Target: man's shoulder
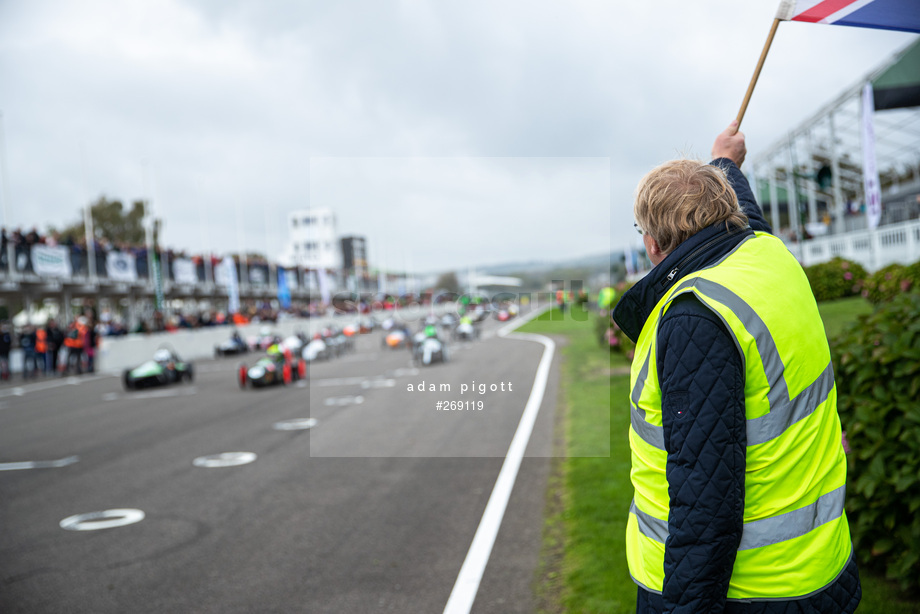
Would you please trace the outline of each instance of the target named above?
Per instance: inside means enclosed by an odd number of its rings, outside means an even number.
[[[691,292],[686,292],[674,298],[667,310],[662,316],[661,323],[663,325],[667,322],[672,322],[677,319],[691,317],[700,317],[722,325],[722,321],[710,308],[706,306]]]
[[[729,345],[735,345],[730,340],[731,334],[725,323],[718,314],[708,307],[692,293],[688,292],[680,295],[674,299],[666,312],[662,315],[659,325],[658,344],[670,345],[675,339],[681,344],[690,339],[700,347],[707,346],[711,347],[717,340],[729,342]],[[727,344],[723,342],[719,346]]]

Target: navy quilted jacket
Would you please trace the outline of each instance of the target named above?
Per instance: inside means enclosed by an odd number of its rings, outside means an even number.
[[[819,594],[793,601],[745,602],[725,600],[743,524],[745,453],[744,362],[723,322],[689,293],[678,298],[660,321],[657,345],[657,363],[662,395],[662,414],[667,461],[666,474],[669,485],[670,508],[664,565],[665,577],[662,595],[638,588],[637,612],[648,613],[852,613],[862,596],[855,562],[851,560],[837,581]],[[721,159],[711,162],[724,168],[750,223],[750,228],[726,230],[724,223],[708,227],[684,242],[621,298],[612,317],[634,342],[658,300],[685,275],[715,263],[755,230],[772,232],[745,177],[731,160]]]

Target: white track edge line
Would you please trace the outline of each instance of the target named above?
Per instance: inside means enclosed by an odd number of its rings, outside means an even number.
[[[468,614],[474,602],[509,500],[530,437],[542,402],[554,353],[555,343],[550,339],[541,335],[518,333],[514,338],[538,342],[544,345],[544,351],[539,364],[531,392],[479,525],[444,610],[444,614]],[[503,338],[515,329],[547,310],[549,306],[536,310],[526,318],[508,325],[499,330],[498,335]]]

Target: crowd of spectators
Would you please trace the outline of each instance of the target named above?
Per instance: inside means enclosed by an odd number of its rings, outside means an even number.
[[[38,244],[51,247],[62,246],[69,248],[71,269],[74,275],[86,275],[89,271],[87,242],[84,236],[75,237],[71,234],[62,235],[55,231],[43,234],[34,227],[26,233],[20,227],[9,233],[5,227],[0,230],[0,271],[8,271],[10,254],[7,246],[12,245],[14,271],[26,275],[35,273],[32,260],[32,248]],[[107,254],[113,251],[129,254],[135,258],[137,278],[143,279],[148,277],[147,246],[121,242],[114,242],[101,237],[93,240],[93,247],[95,270],[98,275],[106,276]],[[192,262],[200,282],[209,277],[214,278],[214,269],[223,259],[215,255],[189,254],[185,251],[162,248],[157,252],[162,268],[163,279],[175,280],[172,265],[176,260],[188,260]],[[250,254],[245,261],[251,283],[268,283],[271,263],[262,255]],[[238,276],[243,277],[239,256],[235,255]],[[205,267],[209,259],[210,272],[206,274]]]
[[[24,357],[23,376],[27,378],[60,374],[91,372],[95,369],[95,349],[100,338],[134,333],[147,334],[253,322],[274,322],[283,317],[315,317],[325,315],[335,308],[320,301],[296,302],[288,309],[280,310],[269,302],[248,301],[243,304],[239,313],[231,314],[213,309],[154,311],[146,317],[132,318],[130,325],[124,315],[104,308],[100,314],[90,298],[70,325],[63,328],[52,318],[40,325],[30,321],[21,327],[14,327],[11,322],[0,322],[0,378],[9,378],[9,356],[12,349],[21,349]],[[18,228],[10,232],[5,228],[0,228],[0,271],[9,271],[12,255],[13,270],[26,275],[34,273],[31,250],[37,245],[69,247],[72,272],[77,276],[88,273],[86,237],[52,231],[42,234],[34,227],[28,231]],[[104,276],[107,254],[116,251],[133,255],[137,264],[139,278],[147,278],[147,248],[143,246],[97,238],[93,245],[97,273]],[[205,266],[216,267],[221,261],[219,257],[188,253],[180,250],[163,249],[159,254],[164,270],[164,279],[172,278],[172,263],[178,260],[191,260],[201,281],[206,279]],[[246,258],[246,267],[240,267],[239,257],[234,255],[240,276],[248,268],[250,280],[259,279],[265,284],[269,278],[270,262],[262,256],[251,254]],[[370,306],[362,302],[362,313]],[[262,269],[262,275],[256,274],[256,269]]]
[[[29,274],[34,272],[32,260],[32,248],[37,245],[52,247],[62,246],[69,248],[73,273],[84,274],[88,271],[87,256],[88,251],[85,237],[81,236],[76,238],[69,234],[63,237],[56,230],[42,235],[34,226],[29,232],[24,232],[22,228],[18,228],[9,233],[5,227],[0,230],[0,270],[9,270],[9,255],[8,245],[12,245],[14,268],[17,272]],[[140,246],[122,242],[116,244],[103,237],[94,239],[93,248],[96,255],[97,271],[104,267],[106,253],[114,250],[132,254],[137,258],[146,261],[146,246]]]
[[[22,350],[22,378],[27,379],[34,379],[39,377],[60,376],[95,372],[95,361],[100,335],[94,316],[94,310],[88,308],[68,326],[59,326],[55,319],[50,318],[42,325],[25,324],[16,334],[9,322],[0,323],[0,379],[7,380],[11,378],[10,353],[15,346]]]

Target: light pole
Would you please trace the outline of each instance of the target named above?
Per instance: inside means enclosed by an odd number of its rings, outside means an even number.
[[[2,196],[3,225],[11,232],[10,221],[8,210],[10,199],[9,178],[6,161],[6,151],[3,115],[0,111],[0,181],[3,185]],[[15,250],[12,241],[12,236],[8,234],[7,249],[8,275],[10,279],[16,278],[16,273]]]

